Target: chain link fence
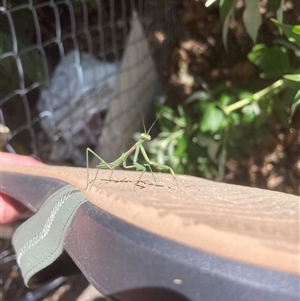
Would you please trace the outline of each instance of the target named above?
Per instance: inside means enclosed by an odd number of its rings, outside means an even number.
[[[104,1],[86,0],[70,1],[66,0],[54,1],[20,1],[2,1],[0,8],[1,27],[0,72],[1,76],[0,105],[1,145],[2,150],[30,155],[47,163],[81,166],[85,164],[85,147],[100,148],[99,141],[103,129],[111,122],[117,122],[121,117],[129,122],[115,126],[113,141],[104,140],[101,145],[109,149],[113,148],[115,141],[120,141],[124,146],[124,152],[129,144],[126,132],[141,130],[141,113],[151,112],[158,78],[154,76],[135,95],[129,93],[134,99],[128,104],[122,95],[142,84],[144,77],[154,70],[145,69],[144,62],[154,57],[156,71],[161,77],[168,67],[168,48],[171,42],[173,17],[176,1],[138,1],[114,0]],[[131,56],[124,57],[125,49],[129,47],[128,39],[132,30],[132,17],[135,10],[138,18],[142,22],[144,32],[131,41]],[[106,120],[113,98],[122,107],[114,117]],[[122,81],[122,76],[129,78],[126,87],[117,88],[118,82]],[[151,50],[142,49],[145,41]],[[134,105],[138,113],[130,114]],[[150,63],[147,68],[154,68]],[[149,99],[143,103],[145,96]]]

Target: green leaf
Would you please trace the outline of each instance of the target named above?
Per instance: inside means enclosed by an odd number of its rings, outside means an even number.
[[[219,98],[219,103],[221,107],[226,107],[230,102],[231,104],[232,98],[233,97],[227,94],[229,93],[224,94],[226,93],[222,94],[221,94]]]
[[[227,39],[230,21],[233,15],[235,6],[236,0],[220,0],[220,16],[223,23],[222,34],[222,38],[224,46],[226,51],[228,51]]]
[[[252,93],[247,90],[242,90],[238,92],[238,98],[240,99],[251,98],[253,95],[253,93]]]
[[[240,114],[239,114],[235,112],[231,112],[228,116],[228,118],[231,124],[236,125],[238,125],[240,122]]]
[[[207,152],[209,157],[212,161],[216,161],[218,152],[219,152],[220,147],[219,143],[216,142],[212,139],[211,138],[211,142],[207,147]]]
[[[267,5],[267,11],[276,11],[276,15],[277,19],[281,24],[283,20],[283,10],[284,0],[268,0]]]
[[[225,167],[227,155],[227,146],[228,145],[224,144],[221,149],[218,160],[218,176],[220,180],[224,180],[225,174]]]
[[[242,121],[247,123],[251,123],[257,115],[258,116],[261,112],[260,108],[257,102],[252,102],[252,103],[243,107],[241,111],[243,114]]]
[[[256,44],[252,49],[252,51],[248,54],[248,58],[250,61],[265,71],[260,74],[262,79],[280,78],[283,74],[292,72],[293,69],[290,65],[288,56],[286,48],[277,46],[275,46],[268,48],[263,44]]]
[[[267,6],[267,10],[278,10],[282,4],[283,0],[268,0]]]
[[[204,148],[208,149],[207,150],[207,153],[209,157],[212,161],[216,162],[218,152],[220,148],[220,144],[213,139],[213,138],[205,136],[200,134],[198,138],[199,138],[199,140],[198,144]]]
[[[291,122],[293,116],[298,106],[299,108],[300,106],[300,90],[298,90],[294,98],[294,102],[292,106],[291,105],[291,109],[290,122]]]
[[[260,100],[260,114],[256,116],[256,117],[254,120],[254,124],[253,124],[256,128],[260,130],[261,126],[266,124],[266,123],[273,111],[274,105],[274,101],[273,103],[274,96],[272,97],[265,97]]]
[[[296,25],[294,26],[293,27],[292,32],[296,34],[298,37],[297,41],[299,41],[300,31],[300,25]]]
[[[300,44],[300,25],[293,25],[295,26],[290,25],[286,25],[279,22],[275,19],[271,18],[271,20],[275,25],[279,27],[286,36],[291,43],[298,45]]]
[[[261,27],[262,19],[259,10],[259,1],[255,0],[245,0],[245,5],[246,7],[243,14],[243,20],[247,31],[253,42],[254,44],[256,41],[257,35],[260,25]]]
[[[209,96],[207,92],[203,91],[197,91],[193,93],[183,102],[187,104],[188,104],[194,101],[201,101],[208,100],[209,98]]]
[[[220,17],[222,22],[225,22],[225,20],[229,13],[233,10],[235,6],[236,0],[220,0],[219,7],[220,5]]]
[[[177,143],[175,151],[175,155],[179,157],[181,157],[186,151],[187,146],[187,142],[184,135],[181,136],[177,138]]]
[[[284,0],[278,0],[276,1],[280,2],[280,4],[278,8],[277,7],[276,15],[277,19],[281,24],[283,21],[283,10]]]
[[[218,0],[207,0],[205,4],[205,7],[208,7],[212,5],[213,3],[217,1]]]
[[[216,133],[221,128],[225,118],[225,116],[223,112],[213,104],[210,104],[207,108],[205,112],[202,120],[200,123],[200,130],[203,132],[212,131],[210,132]]]
[[[285,79],[297,82],[300,82],[300,75],[299,73],[297,74],[287,74],[283,75],[283,79],[284,77]]]

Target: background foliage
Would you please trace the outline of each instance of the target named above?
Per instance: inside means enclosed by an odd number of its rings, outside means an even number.
[[[177,173],[182,173],[200,176],[210,179],[217,179],[238,182],[239,173],[238,168],[244,165],[245,178],[250,178],[240,183],[272,188],[272,181],[268,183],[272,172],[267,175],[264,183],[251,179],[251,164],[261,170],[252,172],[256,178],[258,173],[264,174],[264,165],[268,165],[264,157],[276,150],[276,144],[270,142],[270,131],[280,128],[276,135],[292,133],[298,133],[294,138],[294,142],[299,145],[299,125],[295,114],[299,111],[300,95],[299,85],[300,77],[299,61],[300,57],[300,25],[283,24],[284,1],[268,1],[267,6],[262,10],[260,1],[246,1],[242,9],[242,18],[241,23],[252,42],[252,48],[245,54],[248,65],[240,65],[239,75],[243,77],[243,72],[247,73],[247,66],[251,65],[257,72],[257,76],[245,81],[236,83],[225,78],[215,83],[201,82],[201,87],[195,89],[196,75],[189,71],[193,68],[190,58],[178,59],[178,76],[184,86],[188,86],[192,88],[189,96],[176,106],[172,105],[172,99],[168,99],[167,105],[157,105],[157,114],[161,114],[159,120],[160,133],[157,138],[152,141],[147,150],[153,154],[153,159],[157,156],[159,162],[171,164]],[[206,1],[206,7],[219,5],[219,16],[222,23],[222,36],[224,47],[224,54],[229,58],[235,55],[233,46],[228,38],[234,31],[235,16],[238,0],[221,0],[219,1]],[[291,158],[292,162],[282,161],[286,169],[291,168],[296,171],[291,185],[273,185],[275,189],[299,193],[297,182],[299,178],[299,155],[298,158]],[[259,33],[263,19],[268,28],[269,33],[263,32]],[[285,177],[289,170],[284,173],[275,175],[281,177],[281,184],[285,181],[290,181]],[[279,156],[287,158],[289,150],[283,149]],[[247,48],[241,39],[237,39],[241,47]]]

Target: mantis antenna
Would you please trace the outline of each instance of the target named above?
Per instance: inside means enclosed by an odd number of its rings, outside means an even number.
[[[162,110],[161,110],[156,118],[150,127],[147,133],[148,134],[149,134],[151,130],[157,121],[161,114]],[[145,132],[146,134],[145,124],[144,123],[144,119],[143,122]],[[143,119],[143,114],[142,117]]]

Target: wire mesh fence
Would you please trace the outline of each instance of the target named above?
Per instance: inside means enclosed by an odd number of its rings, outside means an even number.
[[[161,76],[167,69],[168,48],[172,31],[172,17],[174,13],[175,1],[139,1],[113,0],[105,1],[85,0],[71,1],[67,0],[53,1],[16,1],[12,2],[3,0],[0,9],[1,34],[0,65],[1,83],[0,102],[1,148],[13,152],[31,155],[47,163],[68,164],[80,166],[85,164],[84,154],[86,147],[97,148],[103,128],[110,122],[117,121],[120,117],[127,118],[128,122],[124,125],[116,126],[113,140],[126,144],[124,133],[126,127],[127,131],[138,131],[141,124],[128,113],[136,103],[127,104],[122,95],[129,90],[134,90],[151,71],[144,68],[141,72],[144,62],[155,57],[156,69]],[[136,11],[146,33],[136,37],[130,43],[136,47],[131,50],[131,57],[140,57],[128,64],[128,56],[126,69],[119,70],[125,64],[123,55],[128,45],[128,38],[132,29],[132,11]],[[133,102],[141,102],[145,95],[151,99],[138,108],[140,120],[141,111],[149,111],[155,95],[153,91],[158,79],[154,77],[139,90],[138,98]],[[122,107],[116,115],[105,123],[105,118],[114,97]],[[120,82],[120,72],[125,76],[130,77],[126,87],[116,90],[117,83]],[[151,47],[151,52],[140,48],[144,43],[143,38]],[[103,143],[110,148],[114,145],[106,139]],[[136,82],[129,81],[134,78]]]

